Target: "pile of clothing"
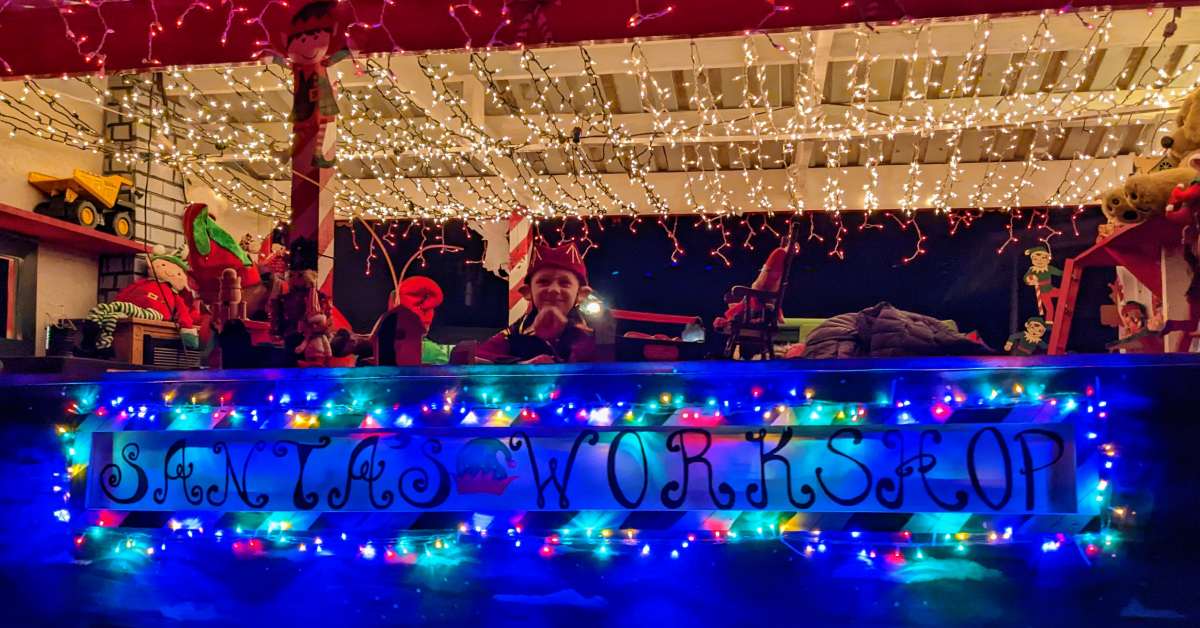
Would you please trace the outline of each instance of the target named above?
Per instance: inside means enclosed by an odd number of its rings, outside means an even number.
[[[807,337],[801,357],[811,359],[824,359],[876,357],[963,355],[989,355],[997,353],[972,334],[963,334],[955,331],[936,318],[898,309],[885,301],[857,312],[834,316],[815,328]]]

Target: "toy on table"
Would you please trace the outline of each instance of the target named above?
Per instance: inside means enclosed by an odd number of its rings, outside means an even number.
[[[30,172],[27,179],[30,184],[48,196],[47,200],[36,205],[34,209],[36,213],[50,216],[87,227],[97,228],[121,237],[133,238],[134,218],[134,209],[131,189],[134,182],[120,175],[101,176],[76,168],[70,178],[59,178],[36,172]]]
[[[80,354],[106,357],[112,355],[112,337],[117,321],[124,318],[173,321],[180,326],[180,336],[185,347],[195,349],[199,344],[198,335],[194,319],[196,315],[190,302],[182,295],[188,288],[188,264],[176,255],[170,255],[160,250],[149,257],[149,277],[138,280],[123,289],[109,303],[101,303],[92,308],[86,318],[89,323],[85,325]]]
[[[1024,325],[1024,331],[1011,335],[1005,344],[1004,349],[1014,356],[1028,356],[1043,352],[1047,349],[1048,345],[1043,339],[1047,330],[1046,320],[1038,316],[1027,319]]]
[[[333,353],[330,341],[330,332],[329,315],[325,312],[328,305],[327,301],[323,302],[321,298],[321,293],[315,288],[315,276],[311,285],[305,294],[306,305],[303,319],[298,328],[299,333],[303,334],[303,339],[297,346],[294,352],[304,358],[298,363],[302,366],[328,366]]]
[[[1062,275],[1062,271],[1056,267],[1049,265],[1052,257],[1047,247],[1041,246],[1035,246],[1026,250],[1024,254],[1030,257],[1031,265],[1024,277],[1024,283],[1036,289],[1038,312],[1044,318],[1053,320],[1054,314],[1055,301],[1058,295],[1058,290],[1053,284],[1053,277]]]

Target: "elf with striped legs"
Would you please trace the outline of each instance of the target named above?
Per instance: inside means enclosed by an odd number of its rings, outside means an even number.
[[[121,290],[111,302],[98,304],[88,314],[81,345],[77,353],[88,356],[111,357],[113,333],[118,321],[125,318],[175,321],[180,327],[180,335],[185,346],[193,349],[198,347],[198,333],[195,325],[191,305],[180,295],[188,286],[188,264],[178,256],[159,252],[150,256],[150,276],[139,280]]]

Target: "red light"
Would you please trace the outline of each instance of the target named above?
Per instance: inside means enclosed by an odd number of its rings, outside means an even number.
[[[754,386],[751,390],[752,397],[757,398],[761,397],[764,391],[762,387],[758,386]]]
[[[544,557],[549,557],[553,555],[554,551],[552,547],[548,545],[543,545],[540,550],[540,554]]]

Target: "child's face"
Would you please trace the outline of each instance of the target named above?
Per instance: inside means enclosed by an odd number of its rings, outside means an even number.
[[[1049,262],[1051,261],[1051,257],[1049,253],[1040,251],[1031,254],[1031,262],[1034,267],[1041,268],[1048,266]]]
[[[527,285],[522,287],[522,291],[525,297],[532,301],[534,307],[539,310],[553,308],[565,313],[574,308],[580,299],[590,294],[590,288],[581,285],[577,276],[569,271],[553,268],[546,268],[536,272]]]

